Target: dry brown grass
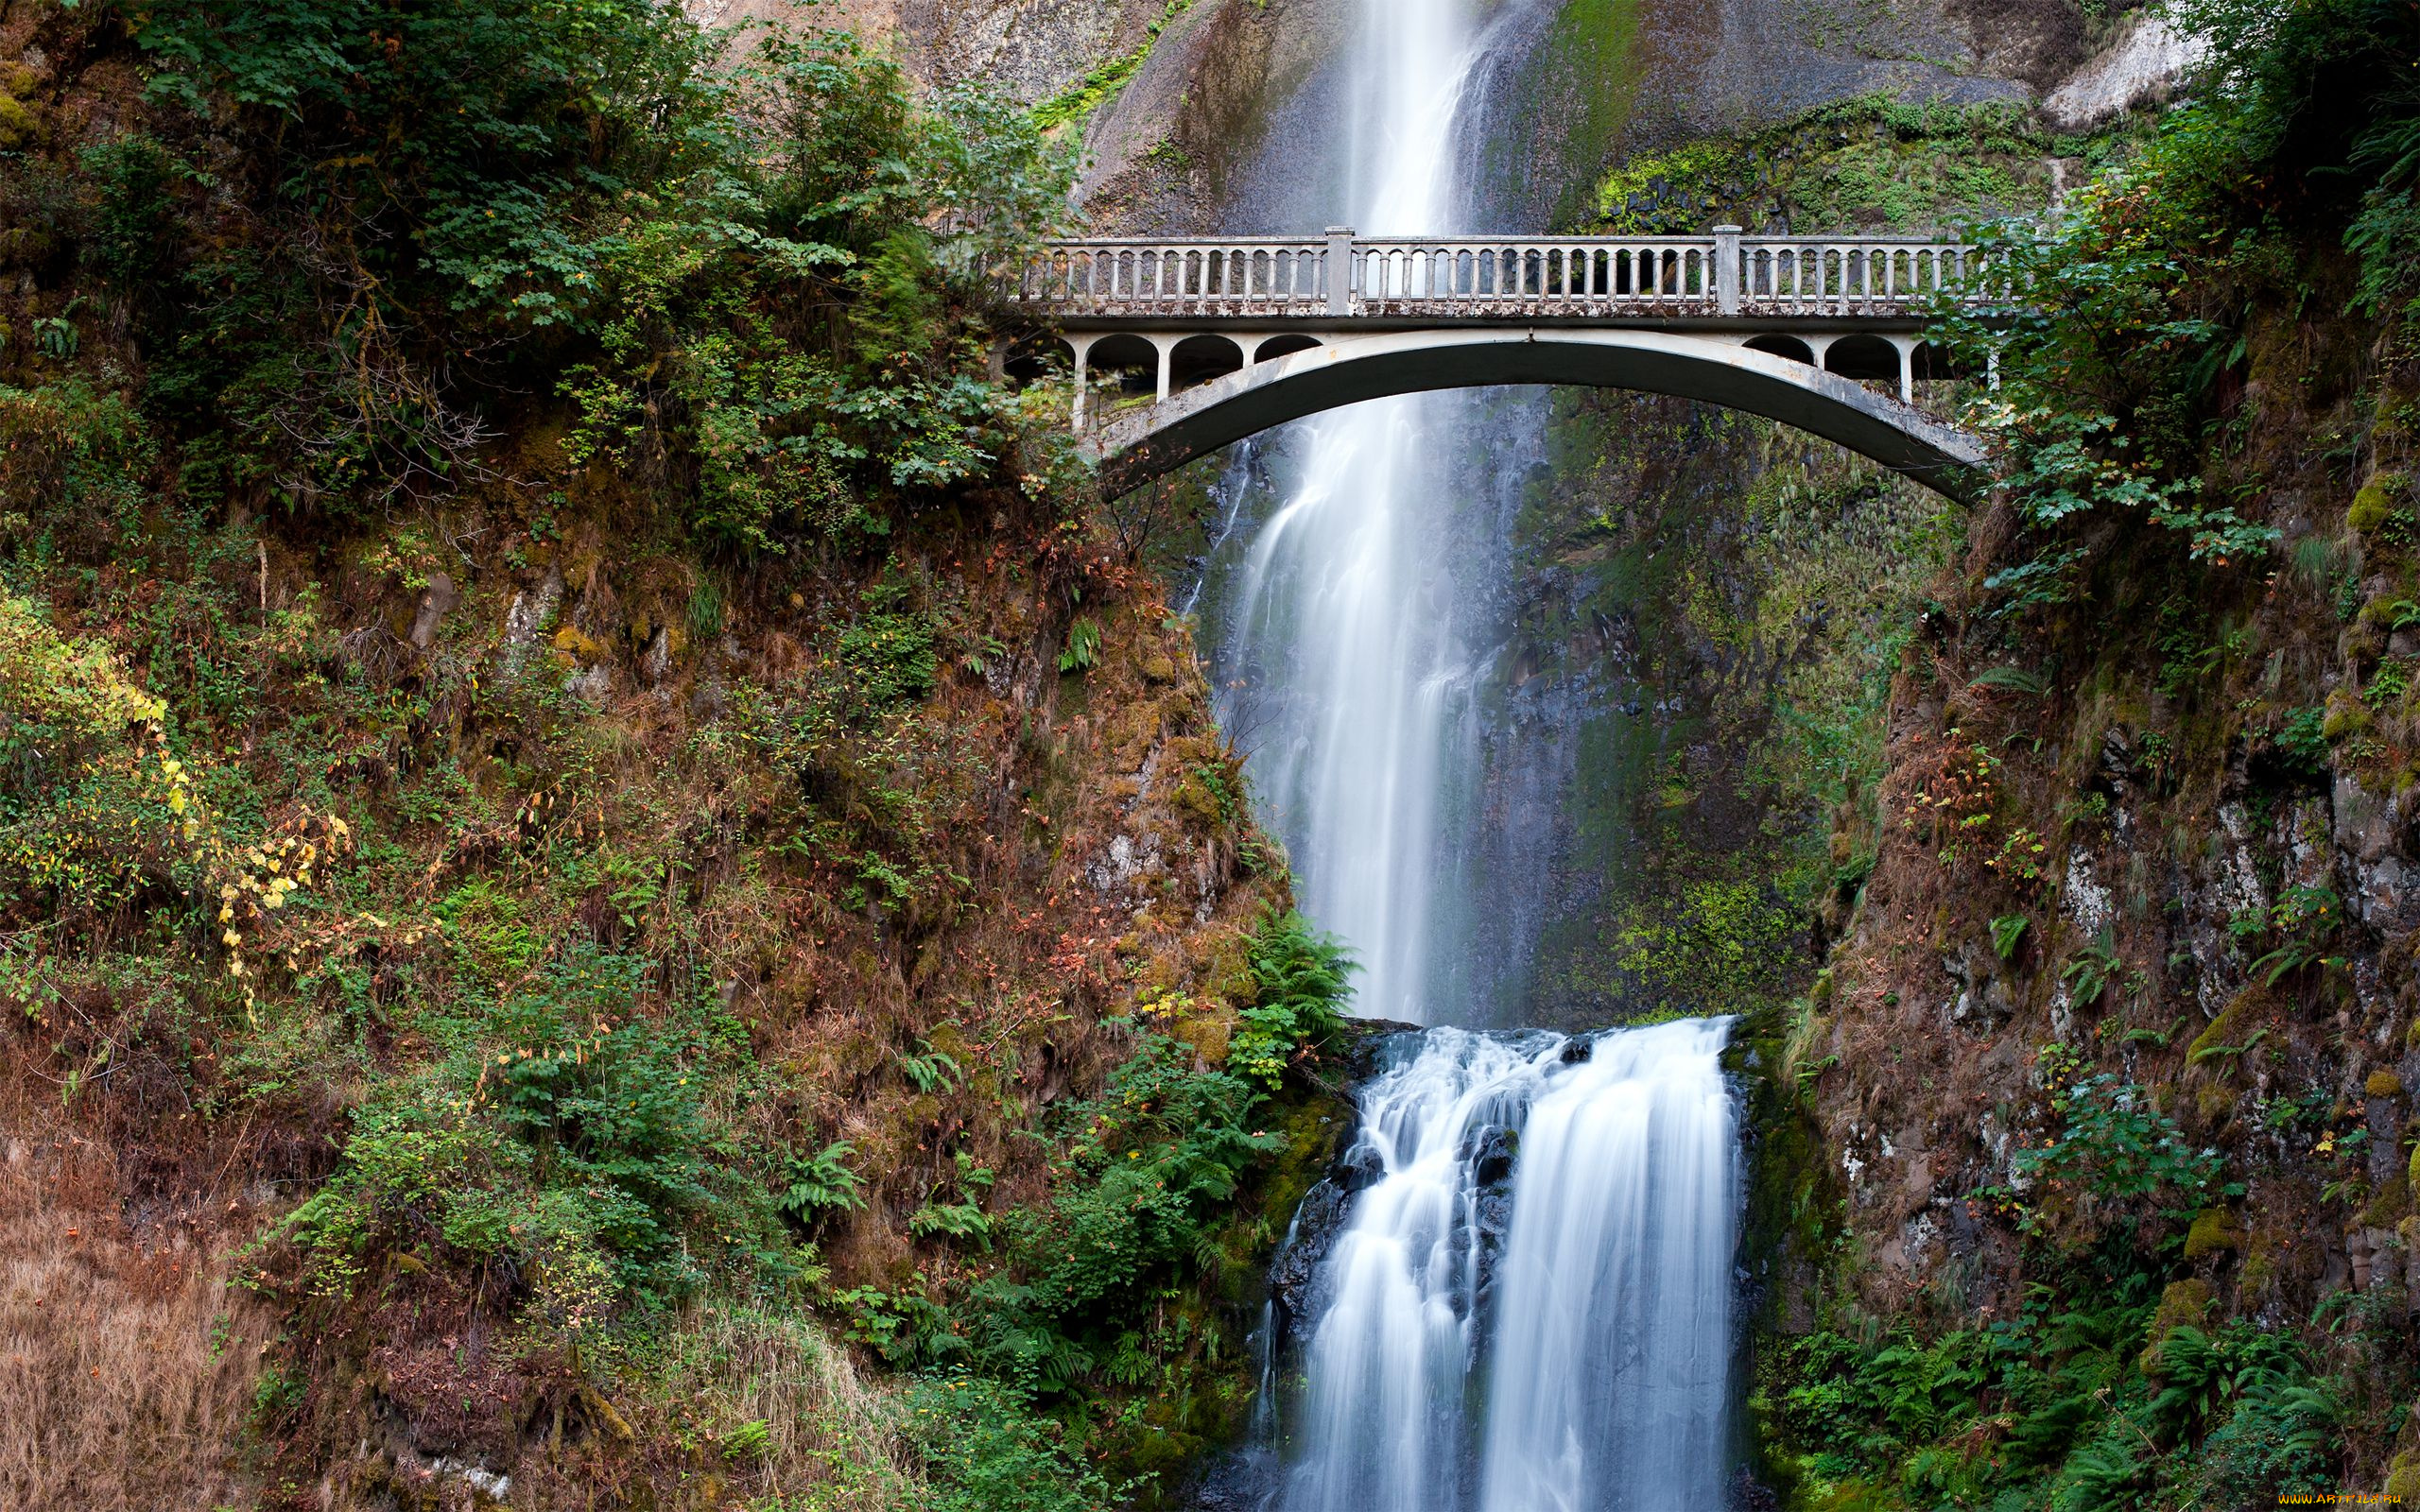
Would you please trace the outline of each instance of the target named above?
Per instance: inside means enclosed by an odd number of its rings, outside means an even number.
[[[0,1509],[156,1512],[251,1503],[234,1448],[250,1403],[265,1327],[259,1309],[228,1286],[226,1249],[197,1226],[174,1221],[137,1234],[124,1220],[107,1153],[71,1136],[33,1137],[21,1130],[0,1132]]]
[[[612,1370],[611,1400],[584,1388],[572,1414],[583,1430],[567,1435],[562,1419],[526,1444],[512,1469],[511,1504],[553,1511],[602,1506],[653,1506],[660,1512],[734,1512],[740,1507],[788,1507],[824,1512],[886,1512],[925,1503],[897,1427],[899,1404],[859,1376],[847,1352],[807,1318],[712,1298],[689,1305],[662,1335],[661,1349]]]
[[[806,1320],[711,1303],[690,1311],[676,1332],[660,1396],[644,1412],[662,1418],[659,1431],[685,1421],[727,1445],[744,1424],[765,1424],[764,1450],[741,1458],[748,1468],[737,1476],[836,1512],[873,1512],[908,1503],[912,1483],[899,1468],[904,1458],[887,1400],[861,1381],[847,1354]]]

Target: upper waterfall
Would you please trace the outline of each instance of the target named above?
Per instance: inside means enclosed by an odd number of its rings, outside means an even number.
[[[1438,977],[1451,963],[1467,911],[1457,892],[1465,848],[1447,832],[1478,763],[1470,695],[1480,658],[1468,558],[1447,548],[1440,474],[1446,432],[1466,400],[1409,397],[1353,406],[1298,427],[1288,442],[1299,468],[1283,500],[1236,559],[1216,562],[1206,602],[1225,726],[1247,743],[1259,798],[1292,850],[1305,910],[1352,945],[1365,967],[1357,1002],[1363,1014],[1426,1022],[1457,1015],[1440,1001]],[[1461,226],[1469,199],[1453,149],[1482,48],[1468,0],[1371,0],[1363,6],[1336,131],[1351,217],[1367,228],[1433,229]]]

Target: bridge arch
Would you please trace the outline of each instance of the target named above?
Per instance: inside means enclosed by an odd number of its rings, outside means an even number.
[[[1542,327],[1403,331],[1329,339],[1318,347],[1261,360],[1115,419],[1084,441],[1110,495],[1120,494],[1226,444],[1295,419],[1371,399],[1453,387],[1540,384],[1628,388],[1702,401],[1754,413],[1825,438],[1954,498],[1970,501],[1982,490],[1985,456],[1974,438],[1854,381],[1802,360],[1720,339],[1640,329]]]

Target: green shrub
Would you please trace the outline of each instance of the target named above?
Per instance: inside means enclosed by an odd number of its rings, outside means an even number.
[[[1273,1091],[1280,1085],[1285,1067],[1303,1048],[1325,1045],[1341,1028],[1351,972],[1357,969],[1341,942],[1320,932],[1296,911],[1264,917],[1249,941],[1247,957],[1256,989],[1253,1003],[1238,1010],[1238,1022],[1229,1040],[1227,1065],[1237,1074],[1257,1078]]]
[[[640,960],[579,947],[497,1007],[475,1019],[430,1024],[451,1051],[422,1073],[379,1087],[356,1119],[336,1176],[290,1217],[285,1228],[315,1254],[325,1289],[348,1288],[362,1261],[382,1248],[443,1248],[472,1259],[494,1256],[576,1273],[593,1258],[603,1263],[610,1300],[655,1305],[692,1289],[715,1256],[777,1273],[792,1263],[777,1228],[774,1199],[748,1170],[750,1155],[706,1121],[701,1104],[709,1081],[731,1075],[733,1050],[694,1010],[658,1021],[633,1016],[647,967]]]
[[[902,1399],[907,1435],[925,1469],[929,1490],[920,1505],[929,1512],[1100,1512],[1124,1501],[1124,1489],[1111,1486],[1068,1447],[1061,1425],[1034,1412],[1030,1397],[1013,1385],[976,1375],[962,1373],[923,1380]]]
[[[2049,1104],[2064,1121],[2060,1132],[2045,1145],[2016,1151],[2011,1162],[2013,1172],[2043,1182],[2075,1184],[2101,1197],[2122,1200],[2163,1194],[2172,1206],[2197,1210],[2218,1195],[2240,1195],[2241,1184],[2221,1182],[2222,1162],[2214,1150],[2195,1150],[2172,1120],[2153,1108],[2145,1090],[2103,1072],[2053,1091]]]

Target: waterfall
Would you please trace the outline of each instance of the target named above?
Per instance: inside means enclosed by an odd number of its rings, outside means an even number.
[[[1732,1251],[1738,1206],[1736,1111],[1720,1066],[1726,1022],[1694,1020],[1574,1040],[1536,1030],[1510,1036],[1432,1029],[1364,1091],[1362,1130],[1345,1167],[1370,1177],[1319,1272],[1319,1313],[1304,1355],[1305,1387],[1292,1422],[1298,1453],[1275,1501],[1284,1512],[1353,1512],[1373,1507],[1437,1512],[1605,1512],[1721,1505],[1726,1459]]]
[[[1214,611],[1224,626],[1219,660],[1244,672],[1221,708],[1226,729],[1254,732],[1251,765],[1257,793],[1295,856],[1305,911],[1351,943],[1363,965],[1357,1000],[1363,1014],[1426,1023],[1435,1014],[1430,969],[1448,950],[1438,932],[1455,914],[1441,885],[1440,823],[1476,751],[1468,719],[1475,652],[1436,481],[1437,417],[1468,402],[1413,396],[1352,405],[1297,429],[1301,475],[1282,506],[1257,531]],[[1454,126],[1479,57],[1465,0],[1369,0],[1345,96],[1346,193],[1358,233],[1417,233],[1461,229],[1461,198],[1454,167]]]
[[[1263,1319],[1255,1445],[1210,1503],[1287,1512],[1651,1512],[1721,1504],[1726,1472],[1733,1246],[1738,1208],[1736,1114],[1720,1065],[1727,1023],[1701,1020],[1573,1038],[1536,1029],[1485,1034],[1446,1024],[1500,1022],[1536,931],[1547,858],[1519,810],[1551,803],[1554,762],[1527,756],[1491,807],[1485,701],[1498,688],[1511,528],[1524,467],[1543,453],[1541,404],[1461,392],[1357,404],[1237,451],[1219,488],[1216,550],[1197,593],[1224,726],[1245,749],[1259,809],[1287,841],[1304,910],[1347,941],[1362,963],[1357,1012],[1441,1027],[1391,1040],[1386,1065],[1360,1091],[1361,1125],[1316,1221],[1288,1233],[1284,1305]],[[1340,205],[1358,234],[1457,232],[1481,212],[1470,171],[1501,52],[1553,0],[1498,0],[1482,26],[1474,0],[1360,0],[1360,26],[1330,98],[1344,114],[1310,139],[1335,146],[1343,161],[1288,163],[1304,179],[1345,185]]]
[[[1719,1065],[1727,1024],[1700,1019],[1597,1037],[1591,1057],[1545,1090],[1524,1126],[1499,1280],[1482,1464],[1482,1512],[1716,1507],[1724,1504],[1733,1254],[1739,1203],[1735,1108]]]

